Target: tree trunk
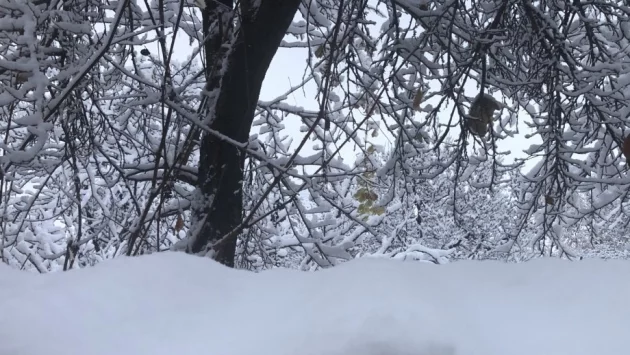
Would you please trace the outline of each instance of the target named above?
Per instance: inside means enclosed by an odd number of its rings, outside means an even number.
[[[241,1],[242,22],[228,56],[227,72],[220,74],[220,84],[215,81],[211,86],[216,84],[219,90],[210,127],[228,137],[239,142],[247,142],[262,84],[267,70],[297,10],[300,0],[261,0],[258,9],[249,9],[249,0]],[[245,156],[241,151],[229,143],[205,133],[201,139],[197,194],[192,207],[193,219],[187,251],[193,253],[209,253],[218,261],[233,268],[238,233],[221,240],[242,222],[242,182]],[[207,51],[206,56],[208,65],[218,58]],[[207,73],[210,80],[215,80],[218,76]]]

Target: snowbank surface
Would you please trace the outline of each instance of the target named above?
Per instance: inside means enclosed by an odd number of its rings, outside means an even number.
[[[7,355],[306,355],[630,355],[630,263],[622,261],[589,261],[571,262],[552,259],[538,260],[522,264],[505,264],[494,262],[459,262],[441,266],[380,259],[359,259],[329,270],[312,273],[278,270],[256,274],[224,268],[210,260],[178,253],[164,253],[155,255],[109,261],[92,268],[46,275],[23,274],[0,264],[0,355]]]

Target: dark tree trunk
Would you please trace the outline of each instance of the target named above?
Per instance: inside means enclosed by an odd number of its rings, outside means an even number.
[[[238,142],[247,142],[262,84],[267,70],[297,10],[300,0],[261,0],[260,6],[254,11],[250,11],[247,5],[249,0],[241,0],[241,9],[243,19],[236,39],[229,54],[227,71],[223,73],[212,122],[209,127]],[[193,205],[193,223],[188,251],[194,253],[211,253],[216,260],[230,267],[234,266],[235,254],[238,233],[231,233],[242,222],[242,183],[245,155],[231,144],[205,133],[201,140],[198,185],[199,200]],[[205,53],[209,63],[218,58],[211,53]],[[207,76],[211,81],[217,76],[208,72]],[[210,88],[214,85],[219,83],[210,83]],[[230,237],[222,238],[230,233]]]

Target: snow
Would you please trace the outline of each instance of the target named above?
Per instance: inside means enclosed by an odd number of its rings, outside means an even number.
[[[572,262],[555,259],[540,259],[521,264],[469,261],[440,265],[380,259],[358,259],[327,270],[310,273],[278,269],[255,274],[226,268],[208,259],[172,252],[132,258],[120,258],[89,268],[45,275],[22,273],[0,264],[0,354],[23,355],[115,354],[120,355],[204,354],[221,355],[511,355],[627,355],[626,337],[630,329],[630,283],[626,282],[630,269],[628,261],[585,260]]]

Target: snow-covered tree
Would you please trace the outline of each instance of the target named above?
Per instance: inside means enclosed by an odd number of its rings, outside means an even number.
[[[225,264],[255,268],[296,258],[304,268],[329,266],[357,255],[430,255],[410,247],[418,243],[429,252],[449,250],[459,242],[461,256],[486,258],[524,244],[536,246],[546,255],[574,256],[567,233],[589,231],[599,242],[621,245],[605,225],[624,226],[628,177],[627,161],[630,70],[630,11],[623,0],[600,2],[470,0],[255,0],[154,0],[150,1],[48,0],[0,0],[0,91],[2,260],[12,264],[44,271],[88,265],[105,258],[175,249],[210,256]],[[272,59],[278,50],[298,53],[305,75],[274,100],[260,101],[261,88]],[[518,134],[533,138],[525,159],[505,164],[509,139]],[[428,225],[429,214],[449,210],[453,225]],[[498,215],[480,225],[502,203],[519,205],[517,215]],[[534,159],[535,167],[518,180],[511,171]],[[317,106],[303,108],[292,99],[305,91]],[[354,163],[354,152],[367,159],[375,150],[381,162]],[[412,225],[423,234],[400,241],[402,231]],[[439,203],[449,208],[432,211],[421,204]],[[519,182],[505,191],[506,180]],[[413,220],[417,213],[424,219],[419,226]],[[422,194],[438,193],[434,202]]]

